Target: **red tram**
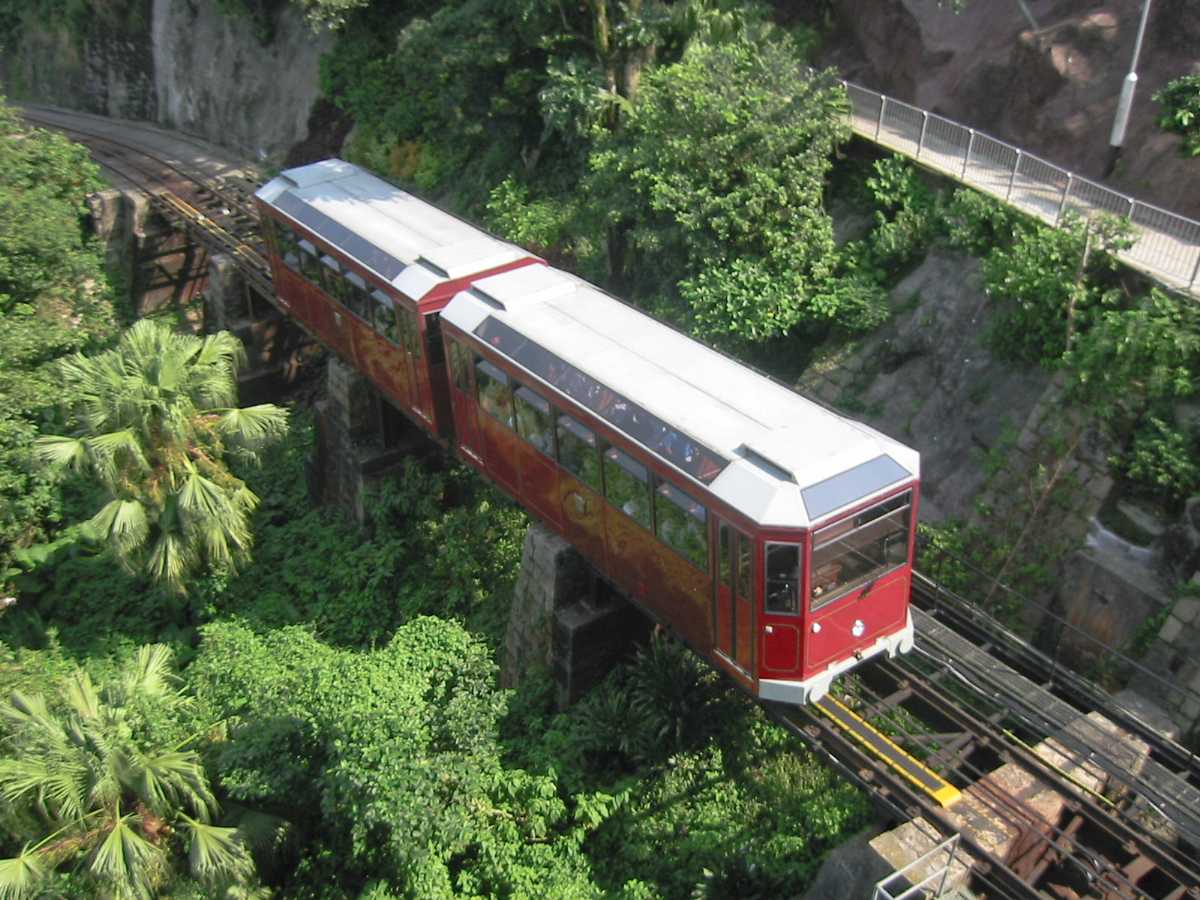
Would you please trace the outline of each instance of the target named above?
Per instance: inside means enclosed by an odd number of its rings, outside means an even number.
[[[804,704],[825,694],[834,677],[873,655],[911,650],[914,633],[908,607],[919,483],[918,453],[859,423],[843,418],[601,292],[339,160],[286,171],[258,192],[281,301],[327,343],[363,371],[394,404],[573,544],[615,585],[755,695],[767,700]]]

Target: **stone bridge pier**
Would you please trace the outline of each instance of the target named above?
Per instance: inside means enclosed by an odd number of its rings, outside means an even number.
[[[569,706],[601,680],[632,648],[648,638],[653,624],[633,604],[602,581],[583,558],[572,546],[540,524],[533,524],[526,533],[521,564],[506,635],[506,653],[501,672],[501,684],[509,688],[519,683],[525,675],[545,665],[555,678],[559,708]]]

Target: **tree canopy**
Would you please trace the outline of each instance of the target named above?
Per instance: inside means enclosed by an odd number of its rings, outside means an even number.
[[[143,319],[126,331],[116,348],[91,357],[79,353],[60,362],[59,370],[72,402],[71,417],[78,427],[73,435],[43,435],[36,440],[39,460],[56,469],[88,470],[109,498],[88,523],[129,569],[137,569],[176,590],[183,590],[186,575],[203,565],[227,569],[247,560],[252,540],[248,519],[259,498],[227,468],[227,457],[255,460],[259,450],[285,433],[287,412],[271,404],[237,408],[236,370],[245,353],[236,337],[226,332],[200,337],[175,333],[165,324]]]

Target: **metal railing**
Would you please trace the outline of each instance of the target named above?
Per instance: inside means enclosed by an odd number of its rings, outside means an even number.
[[[939,898],[943,895],[959,842],[960,834],[955,833],[925,853],[875,884],[871,900],[906,900],[913,897]],[[909,886],[908,872],[928,864],[932,866],[922,880]],[[894,881],[907,886],[899,895],[894,895],[890,892]],[[944,863],[931,862],[931,858],[941,854],[946,854]],[[936,882],[937,889],[928,893],[927,888]]]
[[[843,81],[851,101],[851,125],[855,133],[905,156],[1056,226],[1069,211],[1086,218],[1098,213],[1112,214],[1131,223],[1135,229],[1133,246],[1117,254],[1120,259],[1170,286],[1200,297],[1200,223],[1120,193],[1061,168],[988,135],[848,81]]]

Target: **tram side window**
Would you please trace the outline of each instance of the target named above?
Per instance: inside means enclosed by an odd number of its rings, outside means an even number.
[[[853,517],[822,528],[815,533],[812,566],[811,608],[815,609],[897,566],[907,562],[911,521],[911,492],[906,492],[857,514]]]
[[[340,264],[335,259],[329,256],[320,257],[322,280],[322,286],[326,293],[335,299],[344,306],[348,305],[345,288],[346,284],[342,276]]]
[[[512,397],[510,381],[507,375],[485,360],[479,360],[476,366],[476,378],[479,404],[484,411],[509,428],[513,427]]]
[[[451,376],[455,388],[466,394],[470,394],[470,354],[468,350],[456,341],[450,341],[449,346],[449,357]]]
[[[707,513],[705,507],[666,481],[660,482],[655,493],[655,521],[657,536],[702,570],[708,571]]]
[[[299,242],[294,232],[285,225],[277,225],[277,231],[279,246],[279,252],[286,266],[295,271],[299,271],[300,257]]]
[[[563,414],[558,417],[556,430],[559,462],[582,482],[598,492],[602,490],[598,445],[595,434],[570,416]]]
[[[603,456],[605,494],[611,504],[647,529],[651,529],[651,511],[652,507],[649,471],[645,467],[615,447],[608,447]]]
[[[514,393],[515,414],[518,434],[541,452],[553,458],[554,454],[554,435],[553,418],[550,403],[527,387],[521,386]]]
[[[396,325],[396,318],[392,299],[378,289],[370,293],[373,316],[373,326],[376,332],[394,345],[398,345],[399,341]]]
[[[765,606],[766,612],[792,614],[799,612],[798,599],[800,580],[800,546],[795,544],[767,543],[766,548],[766,575]]]
[[[300,255],[300,269],[302,274],[311,282],[316,285],[321,285],[321,267],[315,246],[307,240],[301,240],[298,244]]]

